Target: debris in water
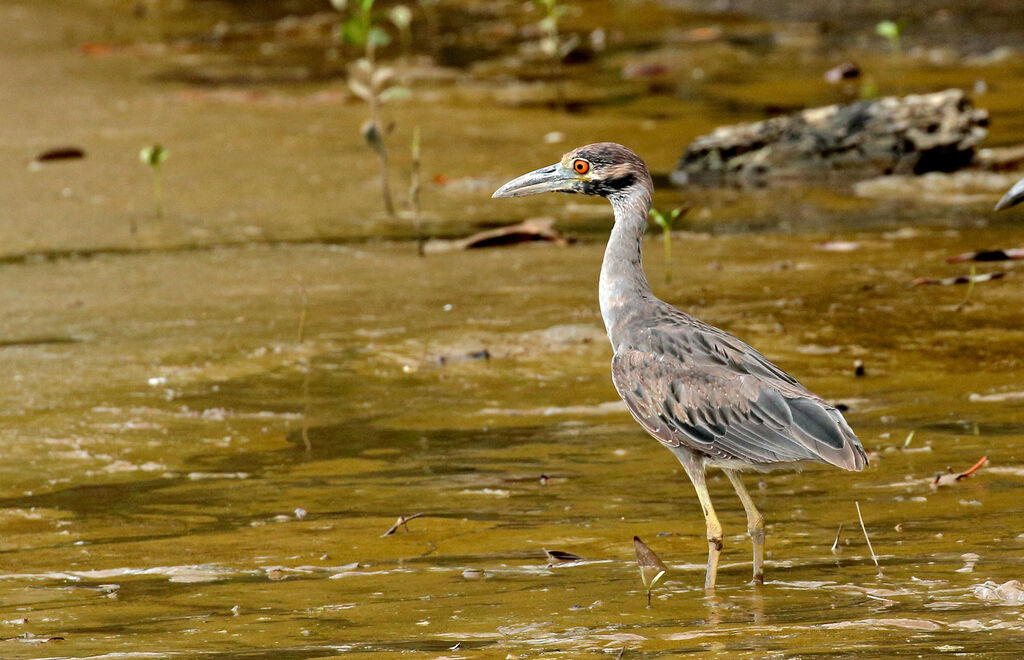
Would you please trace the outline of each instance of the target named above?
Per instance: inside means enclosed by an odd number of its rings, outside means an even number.
[[[968,398],[970,402],[1004,402],[1024,399],[1024,391],[1011,391],[1005,392],[986,394],[971,393]]]
[[[844,525],[840,523],[834,542],[831,547],[831,550],[834,554],[838,550],[841,533]]]
[[[931,483],[931,487],[934,489],[945,486],[951,485],[968,477],[984,465],[987,461],[987,456],[983,456],[977,463],[967,470],[958,474],[950,472],[946,474],[939,473]]]
[[[1000,585],[990,580],[980,585],[974,586],[974,596],[982,600],[997,602],[1004,605],[1019,605],[1024,604],[1024,587],[1019,580],[1010,580]]]
[[[567,237],[553,227],[555,221],[551,218],[533,218],[517,224],[479,232],[463,239],[451,240],[430,240],[424,246],[425,252],[433,254],[457,250],[491,247],[499,247],[532,242],[551,242],[561,246],[571,243],[573,239]]]
[[[399,515],[396,521],[381,537],[385,537],[394,534],[399,527],[404,527],[408,533],[407,522],[411,520],[425,515],[422,511],[408,516]]]
[[[543,549],[548,559],[548,565],[550,566],[562,564],[566,564],[584,561],[584,558],[569,552]]]
[[[959,573],[968,573],[973,572],[976,565],[980,558],[979,554],[973,553],[964,553],[961,558],[965,561],[965,565],[955,571]]]
[[[294,512],[295,517],[300,520],[304,519],[307,515],[307,511],[301,507],[295,509]]]
[[[1006,249],[999,249],[975,251],[952,256],[947,258],[947,263],[959,263],[967,261],[984,262],[1000,261],[1024,259],[1024,248],[1010,248]]]
[[[858,78],[861,74],[861,70],[859,66],[856,62],[849,61],[840,64],[828,70],[824,75],[824,80],[830,84],[837,84],[843,81]]]
[[[866,375],[866,373],[863,361],[857,358],[854,363],[854,375],[857,377],[862,377]]]
[[[940,285],[945,286],[959,284],[968,284],[1000,279],[1005,278],[1006,272],[994,272],[971,276],[959,276],[941,279],[925,277],[920,277],[913,280],[909,286],[934,285]]]
[[[873,560],[876,566],[878,573],[878,577],[883,577],[877,557],[874,552],[862,517],[860,508],[859,501],[855,501],[857,511],[860,524]]]
[[[83,148],[71,146],[66,146],[46,150],[40,153],[34,158],[34,162],[38,163],[47,162],[69,160],[83,159],[86,154]]]
[[[653,551],[636,536],[633,539],[636,556],[636,560],[640,571],[642,582],[647,591],[648,608],[651,606],[651,590],[664,575],[668,568]]]

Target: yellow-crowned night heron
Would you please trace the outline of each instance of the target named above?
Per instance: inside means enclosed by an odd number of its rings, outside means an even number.
[[[498,189],[492,197],[515,197],[554,191],[604,196],[613,206],[615,221],[603,260],[599,286],[600,309],[614,352],[611,366],[613,383],[635,419],[651,434],[675,454],[695,487],[706,521],[709,550],[705,588],[714,588],[723,532],[713,508],[705,479],[706,466],[722,468],[744,506],[753,547],[753,582],[763,583],[764,523],[738,473],[746,468],[761,471],[819,461],[850,470],[861,470],[868,463],[863,448],[841,413],[742,341],[671,306],[652,295],[641,262],[641,239],[646,227],[653,186],[646,164],[630,150],[613,142],[583,146],[563,156],[560,162],[518,177]]]

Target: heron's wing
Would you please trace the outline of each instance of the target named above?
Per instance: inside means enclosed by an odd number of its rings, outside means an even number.
[[[683,446],[710,458],[744,461],[754,467],[809,460],[825,462],[851,470],[861,470],[867,461],[858,440],[839,412],[789,378],[763,377],[753,373],[739,372],[712,361],[695,362],[664,353],[629,348],[616,352],[612,362],[613,383],[633,416],[650,433],[669,447]]]
[[[738,373],[746,373],[788,389],[793,388],[810,396],[815,396],[795,379],[769,360],[754,348],[725,331],[696,319],[669,305],[665,304],[658,310],[656,320],[637,332],[638,344],[642,349],[669,356],[674,356],[685,362],[692,362],[697,365],[704,364],[717,365]]]

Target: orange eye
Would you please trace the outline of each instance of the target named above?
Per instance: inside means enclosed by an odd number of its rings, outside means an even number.
[[[590,169],[590,165],[586,160],[578,159],[573,162],[573,168],[575,172],[582,175],[587,173]]]

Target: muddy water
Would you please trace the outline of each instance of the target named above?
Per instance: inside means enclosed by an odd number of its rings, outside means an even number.
[[[9,84],[0,136],[5,264],[0,269],[3,381],[0,387],[0,657],[373,657],[402,653],[435,657],[582,657],[602,654],[649,658],[704,651],[721,657],[1015,654],[1024,642],[1020,609],[977,599],[974,587],[1024,574],[1022,296],[1014,264],[981,264],[1012,276],[975,287],[965,307],[963,287],[907,287],[915,277],[965,274],[944,257],[971,249],[1019,245],[1020,220],[988,215],[989,191],[966,206],[856,196],[844,189],[659,191],[658,204],[695,203],[688,230],[676,235],[670,284],[658,236],[648,239],[646,265],[659,296],[750,341],[829,400],[843,403],[873,462],[856,475],[822,468],[746,477],[768,520],[768,583],[752,589],[743,511],[724,478],[710,483],[727,535],[716,595],[703,593],[704,520],[674,459],[633,424],[611,387],[595,287],[609,214],[603,203],[561,197],[491,202],[488,193],[500,181],[552,159],[575,142],[614,138],[634,145],[664,172],[688,137],[743,114],[712,103],[647,96],[567,117],[541,107],[518,107],[492,95],[487,77],[464,81],[434,106],[394,108],[401,136],[415,118],[423,127],[429,172],[450,182],[429,188],[424,202],[433,233],[457,233],[479,224],[548,213],[585,239],[570,248],[536,247],[415,257],[411,242],[350,242],[373,235],[411,236],[407,223],[380,218],[371,161],[357,139],[362,106],[319,95],[331,82],[206,89],[160,77],[181,63],[208,65],[212,54],[145,48],[84,57],[76,44],[123,37],[135,25],[100,7],[29,5],[0,9]],[[154,220],[137,148],[155,138],[167,142],[167,217]],[[631,536],[640,535],[671,568],[649,607],[633,560]],[[87,160],[26,171],[24,161],[55,142],[83,144]],[[740,68],[719,93],[763,100],[763,72]],[[991,463],[969,479],[938,491],[928,485],[938,472],[964,470],[985,454]],[[548,567],[544,548],[582,555],[580,564]],[[1018,119],[1006,90],[990,99],[1011,127]],[[167,30],[195,31],[203,18],[184,12]],[[882,570],[879,576],[859,528],[857,501]],[[1018,60],[982,72],[1011,80]],[[424,513],[385,538],[397,516]],[[565,144],[542,145],[544,133],[566,132]],[[785,93],[813,88],[806,72]],[[978,76],[947,67],[931,77]],[[794,55],[783,51],[768,60],[781,68]]]

